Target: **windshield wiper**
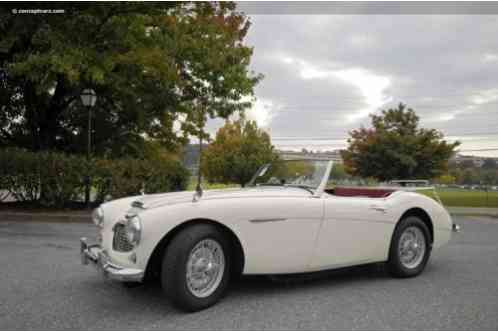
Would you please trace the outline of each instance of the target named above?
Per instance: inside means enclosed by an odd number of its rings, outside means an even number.
[[[312,194],[314,194],[313,190],[311,189],[312,187],[305,185],[289,184],[285,185],[285,186],[298,188],[303,189],[310,192]]]
[[[315,194],[314,193],[312,189],[310,189],[314,187],[312,187],[304,185],[290,184],[269,183],[261,183],[257,185],[260,186],[270,186],[287,187],[291,187],[296,188],[303,189],[311,193],[311,194]]]

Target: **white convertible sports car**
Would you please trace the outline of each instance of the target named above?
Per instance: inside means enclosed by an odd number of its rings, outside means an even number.
[[[156,277],[160,278],[164,290],[171,301],[181,309],[192,311],[203,309],[216,303],[226,291],[230,278],[242,274],[288,274],[310,272],[376,262],[387,262],[388,271],[398,277],[412,277],[422,272],[433,249],[437,249],[449,241],[452,232],[458,229],[442,205],[427,196],[397,188],[376,188],[338,187],[326,189],[332,167],[332,161],[288,161],[262,166],[247,188],[145,195],[120,199],[103,204],[94,211],[93,220],[98,227],[97,244],[89,244],[86,238],[81,238],[81,255],[83,264],[94,263],[107,277],[131,285]]]

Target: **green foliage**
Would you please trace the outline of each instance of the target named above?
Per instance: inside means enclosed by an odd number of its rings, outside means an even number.
[[[206,177],[209,182],[230,183],[236,183],[242,186],[246,185],[255,173],[263,164],[276,160],[277,156],[271,143],[269,135],[258,127],[254,121],[244,121],[243,119],[233,122],[227,121],[225,125],[217,131],[215,140],[205,149],[202,156],[201,167],[202,174]]]
[[[334,181],[348,179],[350,178],[350,176],[346,171],[343,164],[338,163],[334,163],[329,177],[329,181]]]
[[[450,165],[448,173],[455,178],[455,183],[459,185],[498,185],[498,168],[493,168],[494,160],[490,159],[486,159],[482,167],[477,167],[471,159],[460,162],[459,164],[453,163]]]
[[[40,186],[41,188],[40,197],[42,205],[51,206],[62,207],[68,202],[77,200],[80,193],[84,192],[84,175],[91,166],[86,160],[79,156],[70,155],[50,152],[44,152],[40,153],[33,153],[32,157],[40,163]]]
[[[109,197],[114,199],[138,194],[142,192],[151,193],[184,190],[188,184],[189,174],[179,161],[169,156],[164,156],[160,158],[143,160],[129,158],[125,159],[94,159],[88,162],[85,157],[49,152],[32,152],[16,149],[5,149],[0,151],[0,175],[2,179],[0,188],[6,190],[16,199],[20,201],[37,201],[44,206],[62,207],[73,201],[82,199],[84,191],[84,181],[86,176],[90,175],[92,179],[92,186],[96,191],[95,202],[100,202]]]
[[[497,168],[497,164],[495,160],[490,158],[486,158],[488,159],[485,159],[483,164],[482,167],[484,169],[492,170],[496,170]]]
[[[0,152],[0,166],[1,188],[7,191],[15,199],[19,201],[33,201],[39,199],[41,190],[41,182],[40,177],[42,166],[41,162],[36,158],[34,153],[32,153],[16,149],[7,149]]]
[[[456,180],[456,177],[450,174],[444,174],[436,178],[435,182],[441,184],[448,185],[455,184]]]
[[[83,88],[92,87],[99,97],[93,111],[94,119],[93,145],[95,154],[112,157],[131,156],[142,158],[147,138],[155,140],[172,151],[184,142],[190,134],[202,134],[202,126],[207,117],[227,117],[236,112],[243,111],[249,104],[242,98],[253,94],[253,88],[261,78],[248,70],[253,50],[243,43],[250,24],[246,16],[237,10],[234,3],[203,2],[137,3],[114,2],[101,5],[65,2],[56,7],[65,9],[65,14],[49,15],[13,15],[9,6],[33,8],[28,4],[10,4],[0,9],[0,146],[15,146],[35,150],[57,150],[71,153],[84,152],[87,132],[87,111],[82,107],[78,96]],[[54,8],[54,3],[37,3],[37,8]],[[181,132],[173,131],[173,126],[178,120],[181,125]]]
[[[367,129],[363,127],[350,133],[351,137],[348,141],[349,147],[341,153],[347,172],[355,176],[372,177],[382,181],[397,179],[428,179],[436,177],[444,173],[447,169],[448,159],[454,154],[454,150],[460,143],[447,143],[443,138],[443,134],[437,130],[431,129],[419,128],[419,119],[413,110],[400,103],[397,108],[382,111],[382,115],[371,115],[372,121],[372,128]]]

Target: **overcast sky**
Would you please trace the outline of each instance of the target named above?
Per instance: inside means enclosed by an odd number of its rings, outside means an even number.
[[[368,115],[402,102],[413,108],[420,117],[423,126],[442,130],[450,140],[458,139],[462,141],[461,150],[498,148],[498,16],[445,15],[249,15],[252,23],[246,42],[255,48],[251,69],[266,76],[256,89],[257,100],[249,115],[270,132],[275,146],[281,149],[297,149],[330,150],[344,147],[348,131],[370,123]],[[468,154],[498,156],[498,151],[488,152],[464,152]]]

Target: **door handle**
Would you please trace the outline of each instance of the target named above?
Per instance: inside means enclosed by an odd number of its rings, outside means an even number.
[[[379,212],[386,213],[386,209],[382,207],[374,205],[371,205],[370,208],[372,210],[374,210]]]

